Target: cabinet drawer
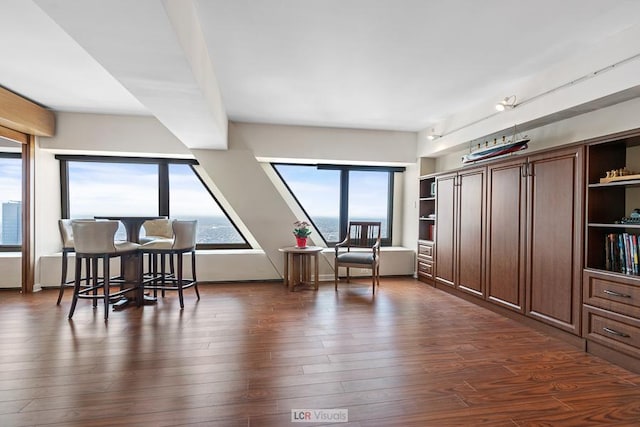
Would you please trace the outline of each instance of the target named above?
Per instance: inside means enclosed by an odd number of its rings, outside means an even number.
[[[640,358],[640,319],[630,317],[594,307],[584,306],[584,318],[585,338],[626,354]]]
[[[587,272],[584,277],[583,290],[583,303],[630,316],[640,318],[640,286],[625,278],[608,277],[604,275],[593,272]]]
[[[433,245],[427,244],[419,244],[418,247],[418,256],[421,256],[426,258],[430,260],[433,258]]]
[[[418,262],[418,274],[429,278],[433,278],[433,264],[430,262],[419,259]]]

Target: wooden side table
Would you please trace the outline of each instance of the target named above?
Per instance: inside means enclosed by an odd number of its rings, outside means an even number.
[[[284,276],[283,280],[285,285],[291,292],[299,289],[313,287],[313,289],[318,290],[319,276],[319,260],[318,255],[323,249],[322,247],[312,246],[308,246],[304,248],[292,247],[285,247],[278,250],[284,253]],[[311,282],[313,276],[313,284]]]

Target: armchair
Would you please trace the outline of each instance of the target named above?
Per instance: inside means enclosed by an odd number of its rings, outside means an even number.
[[[334,277],[335,290],[337,291],[339,278],[339,267],[346,267],[346,274],[347,282],[350,282],[350,268],[360,268],[371,269],[372,275],[373,292],[375,295],[375,289],[379,284],[379,270],[381,235],[381,222],[350,221],[348,227],[347,234],[344,240],[335,246]],[[346,251],[340,251],[346,248]]]

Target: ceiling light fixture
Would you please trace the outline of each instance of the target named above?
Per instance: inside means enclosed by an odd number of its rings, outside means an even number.
[[[440,137],[441,137],[441,135],[435,134],[435,130],[433,129],[431,129],[431,132],[427,135],[427,139],[431,141],[436,139]]]
[[[503,111],[507,109],[511,109],[515,108],[516,104],[516,96],[514,95],[510,95],[512,96],[505,97],[502,101],[495,105],[496,110],[499,111]]]

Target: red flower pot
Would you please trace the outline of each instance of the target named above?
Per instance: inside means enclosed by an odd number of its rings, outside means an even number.
[[[297,237],[296,235],[296,247],[301,248],[305,248],[307,245],[307,238],[305,237]]]

